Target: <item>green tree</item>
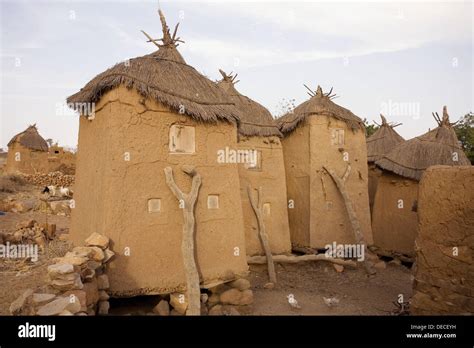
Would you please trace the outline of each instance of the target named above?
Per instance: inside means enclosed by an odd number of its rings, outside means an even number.
[[[371,136],[373,134],[378,130],[379,126],[378,126],[374,123],[370,125],[369,124],[367,120],[367,119],[363,118],[365,119],[363,120],[366,131],[366,136],[367,138]]]
[[[457,136],[466,155],[472,164],[474,164],[474,112],[470,112],[463,116],[453,127]]]

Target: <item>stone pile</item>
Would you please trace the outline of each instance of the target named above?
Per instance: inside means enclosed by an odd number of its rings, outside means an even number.
[[[0,211],[10,212],[17,213],[23,213],[35,210],[39,207],[40,203],[38,199],[32,197],[30,198],[19,198],[10,196],[0,201]]]
[[[45,173],[25,174],[21,174],[24,179],[28,182],[35,185],[42,186],[46,186],[50,185],[68,187],[72,186],[74,184],[75,176],[71,175],[64,174],[59,171],[54,171],[56,172]]]
[[[107,264],[115,254],[109,249],[109,238],[94,232],[85,242],[85,246],[79,246],[74,248],[63,257],[55,259],[55,263],[48,267],[48,283],[34,291],[30,289],[26,291],[16,300],[11,304],[10,311],[13,315],[42,315],[46,316],[59,315],[107,315],[110,307],[108,291],[109,281],[105,272]]]
[[[218,285],[207,290],[201,294],[201,315],[211,315],[215,316],[222,315],[236,315],[247,314],[251,312],[251,306],[253,303],[253,293],[250,287],[250,282],[243,278],[227,283]],[[168,296],[163,295],[158,303],[153,309],[153,313],[160,316],[179,315],[185,315],[188,305],[185,293],[173,293]]]
[[[6,244],[7,242],[11,244],[37,244],[43,251],[47,241],[51,240],[55,237],[56,229],[56,224],[39,223],[35,220],[28,220],[19,223],[16,225],[16,229],[14,233],[0,233],[0,244]]]

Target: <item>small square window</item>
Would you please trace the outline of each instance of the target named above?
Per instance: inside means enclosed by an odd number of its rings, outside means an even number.
[[[247,157],[246,155],[245,167],[246,169],[255,170],[261,170],[261,161],[262,157],[261,155],[261,151],[257,150],[249,150]]]
[[[263,214],[266,215],[271,215],[271,204],[269,203],[264,203],[263,206]]]
[[[181,153],[186,154],[195,153],[195,127],[189,126],[177,125],[173,125],[170,127],[169,138],[169,149],[171,153]]]
[[[208,209],[219,209],[219,195],[208,195],[207,203]]]
[[[345,137],[344,133],[344,129],[340,129],[332,128],[331,131],[331,144],[334,145],[344,145],[345,140],[344,137]]]
[[[153,213],[160,212],[161,210],[161,199],[158,198],[148,199],[148,212]]]

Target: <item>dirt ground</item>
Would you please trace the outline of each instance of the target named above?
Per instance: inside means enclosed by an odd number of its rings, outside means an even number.
[[[376,276],[368,279],[363,269],[346,269],[341,273],[336,272],[332,264],[320,261],[295,264],[276,264],[278,283],[274,289],[265,289],[264,285],[269,281],[265,266],[251,266],[249,276],[254,294],[253,315],[389,315],[398,308],[394,304],[402,293],[405,302],[412,296],[412,270],[402,265],[387,263],[386,269],[378,270]],[[0,315],[9,315],[9,306],[24,290],[45,284],[47,274],[46,270],[53,258],[64,252],[70,245],[65,242],[56,241],[48,247],[48,255],[44,255],[35,263],[16,260],[0,260]],[[33,219],[43,222],[56,223],[58,234],[68,233],[70,218],[65,216],[47,215],[41,212],[28,212],[26,213],[8,213],[0,216],[0,231],[8,233],[14,231],[17,222]],[[156,303],[153,298],[141,298],[113,301],[110,313],[119,315],[134,314],[145,314],[150,311]],[[40,188],[28,185],[19,192],[13,193],[16,197],[29,197],[39,195]],[[301,308],[297,309],[290,305],[288,299],[292,294]],[[340,300],[337,305],[327,305],[323,298]],[[0,199],[13,195],[1,192]]]
[[[251,281],[254,293],[254,315],[388,315],[397,308],[393,302],[397,301],[399,294],[403,294],[404,301],[408,301],[412,293],[412,271],[404,266],[393,264],[387,264],[387,269],[379,270],[373,278],[367,278],[363,268],[352,270],[345,269],[342,273],[337,273],[332,265],[324,262],[308,262],[299,264],[276,265],[278,284],[273,290],[263,289],[264,284],[268,282],[268,278],[265,266],[251,266]],[[296,309],[289,305],[288,298],[291,294],[302,309]],[[329,306],[325,303],[323,297],[329,299],[334,297],[339,300],[339,304]]]

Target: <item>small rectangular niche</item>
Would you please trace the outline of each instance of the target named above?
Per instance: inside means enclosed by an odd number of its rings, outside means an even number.
[[[148,212],[151,213],[157,213],[161,211],[161,199],[159,198],[153,198],[148,200]]]
[[[195,127],[191,126],[175,125],[170,126],[169,139],[169,149],[170,153],[174,153],[189,154],[195,153]]]
[[[246,169],[260,171],[262,167],[262,154],[260,150],[250,150],[247,156],[246,155],[246,160],[244,165]]]
[[[331,128],[331,144],[334,145],[344,145],[345,141],[345,138],[344,129],[335,128]]]
[[[219,195],[208,195],[207,204],[208,209],[219,209]]]
[[[264,203],[263,206],[263,214],[266,215],[271,215],[271,203]]]

